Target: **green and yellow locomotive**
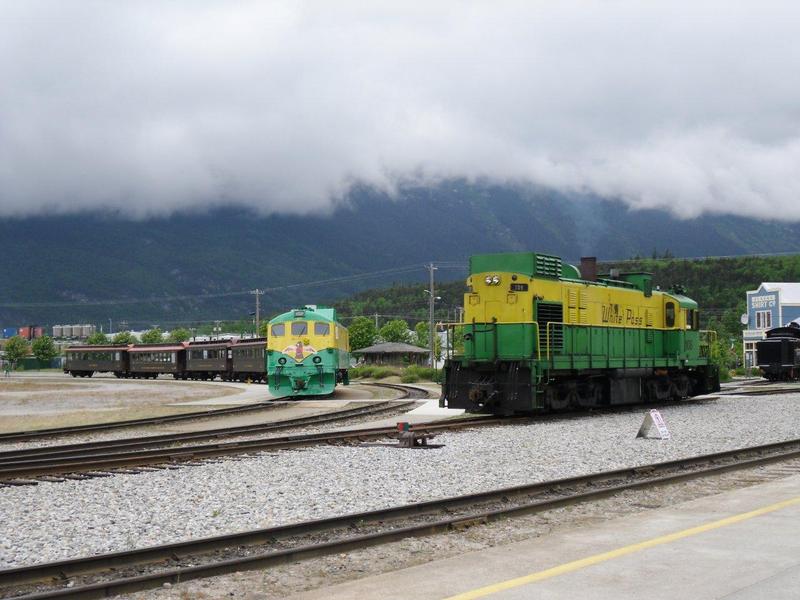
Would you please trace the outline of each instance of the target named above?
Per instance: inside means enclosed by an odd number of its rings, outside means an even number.
[[[268,384],[271,393],[277,396],[314,396],[331,394],[337,383],[349,384],[348,373],[350,359],[348,330],[336,321],[335,309],[307,306],[278,315],[269,322],[266,364]]]
[[[465,313],[464,322],[456,326],[463,331],[464,350],[446,360],[441,405],[470,411],[508,414],[657,401],[689,397],[719,390],[718,368],[709,361],[709,334],[699,330],[698,304],[677,290],[666,292],[653,288],[650,273],[618,273],[597,277],[595,259],[582,259],[580,270],[554,256],[529,252],[472,256],[464,301]]]

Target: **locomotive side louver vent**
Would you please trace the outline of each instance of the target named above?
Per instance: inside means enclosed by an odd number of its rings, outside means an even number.
[[[544,356],[548,343],[548,334],[549,336],[549,345],[551,354],[560,352],[563,346],[563,327],[559,324],[563,322],[563,306],[559,303],[540,303],[537,304],[537,321],[539,325],[539,343],[542,356]],[[548,323],[555,323],[549,326]]]

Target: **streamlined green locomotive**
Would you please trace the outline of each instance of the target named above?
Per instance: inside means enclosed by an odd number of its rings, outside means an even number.
[[[312,306],[306,306],[277,315],[269,322],[266,364],[268,385],[271,393],[276,396],[315,396],[332,394],[337,383],[349,385],[348,370],[350,365],[349,340],[347,329],[337,322],[335,309]]]

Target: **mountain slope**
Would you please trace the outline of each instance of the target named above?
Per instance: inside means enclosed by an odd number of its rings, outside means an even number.
[[[659,211],[629,211],[622,203],[586,198],[572,199],[549,191],[469,184],[458,181],[444,183],[436,188],[406,188],[395,199],[367,190],[357,190],[329,215],[261,217],[239,209],[134,222],[93,215],[0,220],[4,264],[0,305],[0,324],[127,320],[132,326],[163,325],[181,321],[245,318],[254,308],[254,297],[245,294],[210,298],[196,296],[237,292],[258,287],[271,289],[263,298],[265,314],[289,305],[329,300],[360,289],[383,287],[395,281],[425,280],[423,264],[432,260],[465,263],[469,255],[480,252],[532,250],[557,254],[572,262],[582,255],[596,255],[603,259],[620,259],[668,251],[676,257],[800,251],[800,225],[710,215],[686,222]],[[287,285],[400,267],[419,264],[419,270],[334,284],[275,289]],[[464,270],[439,270],[439,280],[463,278]],[[90,304],[110,300],[131,300],[127,303]],[[44,303],[48,306],[7,306],[11,304]],[[194,297],[177,301],[166,298],[185,295]],[[152,297],[165,298],[154,301],[139,302]]]

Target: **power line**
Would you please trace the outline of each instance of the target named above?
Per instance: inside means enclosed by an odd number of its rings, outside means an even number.
[[[109,300],[101,300],[62,302],[0,303],[1,308],[43,308],[48,307],[126,305],[145,303],[153,303],[186,300],[199,300],[238,296],[244,296],[252,294],[252,289],[248,290],[203,294],[146,297]],[[399,274],[422,270],[423,265],[409,265],[396,268],[312,281],[302,282],[264,288],[259,289],[263,292],[273,292],[304,287],[342,283],[387,275]]]

